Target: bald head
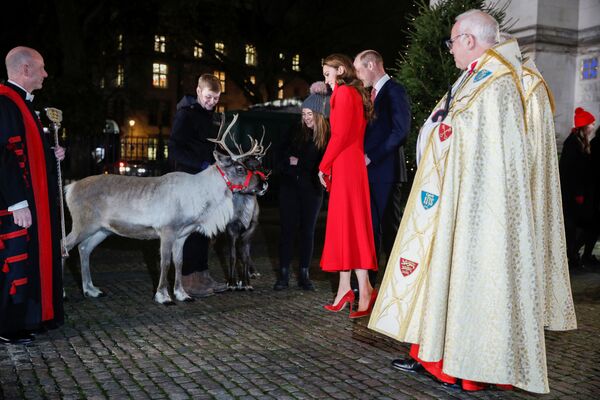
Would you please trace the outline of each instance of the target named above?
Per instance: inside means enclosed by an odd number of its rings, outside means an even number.
[[[355,57],[354,64],[355,70],[356,68],[358,78],[362,81],[365,87],[372,87],[385,73],[382,56],[376,50],[364,50]]]
[[[39,52],[34,49],[22,46],[14,48],[8,52],[5,61],[8,79],[18,84],[29,92],[42,88],[44,78],[48,76],[45,70],[43,58]]]

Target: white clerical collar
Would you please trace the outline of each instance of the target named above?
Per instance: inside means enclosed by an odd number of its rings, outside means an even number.
[[[390,76],[388,74],[384,74],[373,86],[373,87],[376,91],[376,93],[379,93],[384,84],[389,80],[390,80]]]
[[[18,87],[24,91],[25,91],[26,95],[25,100],[29,101],[33,101],[33,100],[35,96],[29,92],[27,90],[17,83],[9,79],[8,82]]]

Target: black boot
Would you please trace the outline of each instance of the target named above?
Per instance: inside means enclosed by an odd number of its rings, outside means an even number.
[[[273,290],[278,291],[286,289],[289,287],[289,267],[280,267],[279,276],[279,277],[275,284]]]
[[[304,290],[312,291],[316,290],[312,282],[310,281],[309,276],[309,269],[308,267],[304,267],[299,270],[298,286]]]

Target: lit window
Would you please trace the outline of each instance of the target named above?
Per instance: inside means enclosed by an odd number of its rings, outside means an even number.
[[[116,87],[123,87],[124,85],[124,70],[123,65],[118,65],[117,68],[117,72],[116,81],[115,83]]]
[[[247,81],[248,84],[255,86],[256,84],[256,78],[254,75],[250,75]],[[254,96],[255,93],[252,89],[251,91],[251,87],[249,87],[248,90],[251,95]]]
[[[117,39],[117,49],[118,51],[122,51],[123,47],[123,36],[122,34],[118,34]]]
[[[283,99],[284,95],[283,89],[284,83],[284,81],[280,79],[279,81],[278,79],[278,87],[277,98],[279,99]]]
[[[583,80],[596,79],[598,75],[598,58],[591,58],[589,59],[584,59],[582,62],[581,72],[581,76]]]
[[[157,52],[161,53],[165,53],[166,49],[166,37],[163,35],[155,35],[154,44],[154,51]]]
[[[213,75],[219,79],[221,86],[221,92],[224,93],[225,91],[226,85],[225,87],[226,76],[225,72],[221,71],[214,71]]]
[[[150,138],[148,142],[147,153],[147,159],[151,161],[157,160],[156,159],[156,155],[157,139],[151,138]]]
[[[159,88],[167,88],[167,82],[168,66],[165,64],[153,63],[153,86]]]
[[[296,71],[300,71],[300,56],[299,54],[295,54],[292,59],[292,70]]]
[[[100,80],[99,85],[101,89],[104,89],[105,87],[105,79],[103,76]]]
[[[246,43],[245,48],[245,61],[246,65],[256,66],[257,64],[257,60],[256,47],[252,45]]]
[[[216,110],[219,113],[223,113],[227,110],[226,109],[225,105],[217,105]]]
[[[284,54],[283,53],[279,53],[278,57],[279,57],[280,60],[284,60],[285,58]]]
[[[216,52],[221,54],[225,54],[225,46],[223,42],[215,42],[215,50]]]
[[[198,42],[195,43],[193,50],[193,54],[194,58],[202,58],[203,56],[203,52],[202,43]]]

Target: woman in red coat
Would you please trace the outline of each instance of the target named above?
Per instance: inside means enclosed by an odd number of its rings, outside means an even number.
[[[376,294],[368,279],[368,270],[377,270],[377,262],[375,254],[370,205],[368,180],[364,155],[364,137],[366,124],[372,113],[372,104],[361,82],[357,77],[352,61],[346,55],[332,54],[324,60],[323,71],[325,82],[334,90],[330,101],[331,107],[330,116],[331,138],[319,167],[319,176],[322,183],[330,192],[324,248],[321,261],[322,270],[329,272],[339,272],[340,276],[337,294],[333,304],[324,307],[331,311],[339,311],[345,307],[346,303],[350,303],[351,318],[366,316],[370,313]],[[358,311],[352,312],[354,297],[350,284],[351,270],[356,272],[359,288]]]

